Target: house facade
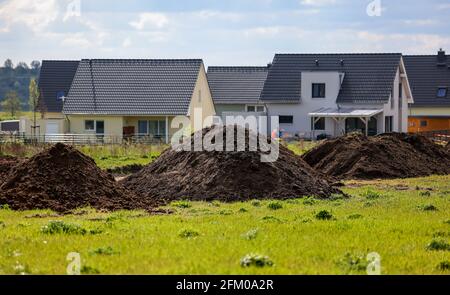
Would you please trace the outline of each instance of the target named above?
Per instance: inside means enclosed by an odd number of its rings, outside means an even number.
[[[186,116],[190,118],[192,128],[196,116],[201,116],[200,120],[204,121],[208,117],[215,115],[215,109],[206,76],[206,72],[202,60],[86,60],[81,61],[76,72],[73,82],[63,107],[63,113],[67,119],[67,133],[106,136],[112,140],[120,141],[124,138],[133,136],[144,137],[150,137],[168,142],[172,135],[179,129],[170,127],[175,116]],[[201,109],[201,113],[197,114],[194,109]]]
[[[261,74],[259,83],[248,83],[241,73],[252,68],[237,67],[232,70],[213,66],[208,69],[208,76],[214,99],[222,116],[232,113],[243,112],[248,114],[262,112],[270,117],[277,116],[279,120],[279,128],[285,137],[315,138],[320,135],[325,136],[338,136],[355,130],[370,135],[393,131],[406,132],[408,124],[408,104],[413,102],[407,74],[401,54],[276,54],[273,63],[267,67],[267,76],[264,82]],[[247,93],[250,84],[253,95],[251,101],[245,101],[240,93]]]
[[[415,101],[410,107],[409,112],[409,132],[439,131],[446,130],[450,130],[450,55],[446,55],[445,51],[441,50],[435,55],[418,55],[404,56],[405,64],[410,82]]]
[[[67,129],[67,122],[62,112],[64,100],[68,94],[73,80],[78,67],[79,61],[75,61],[43,60],[41,68],[38,83],[38,87],[40,93],[37,118],[36,122],[28,118],[20,118],[20,129],[22,133],[39,136],[44,136],[47,134],[59,134],[64,133]]]

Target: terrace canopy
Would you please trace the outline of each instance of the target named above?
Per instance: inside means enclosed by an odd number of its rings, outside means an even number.
[[[364,123],[365,127],[365,133],[367,137],[369,130],[369,119],[383,112],[383,109],[366,109],[344,108],[322,108],[318,110],[308,114],[312,119],[313,122],[312,127],[314,133],[315,124],[322,118],[332,118],[339,126],[343,122],[348,118],[358,118]]]

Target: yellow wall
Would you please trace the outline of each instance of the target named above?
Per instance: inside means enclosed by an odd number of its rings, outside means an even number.
[[[450,117],[450,107],[414,107],[410,108],[410,116],[446,116]]]
[[[85,131],[85,120],[100,120],[104,121],[105,135],[120,138],[122,138],[124,124],[123,123],[123,116],[109,116],[87,115],[69,115],[69,128],[68,133],[79,134],[95,134],[95,131]]]
[[[199,128],[194,128],[193,123],[195,119],[194,110],[196,108],[202,108],[202,122],[204,122],[205,118],[216,115],[215,107],[214,104],[209,86],[205,69],[202,63],[197,82],[195,86],[189,109],[189,114],[191,121],[192,129],[197,132]],[[201,92],[201,99],[199,98]]]
[[[44,119],[65,119],[65,115],[61,112],[48,112],[44,113]],[[37,116],[39,117],[42,115],[38,113]]]

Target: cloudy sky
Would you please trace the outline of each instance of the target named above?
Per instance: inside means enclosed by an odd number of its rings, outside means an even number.
[[[402,52],[408,54],[434,54],[440,46],[450,52],[450,0],[381,0],[381,9],[374,4],[368,14],[367,7],[371,0],[125,0],[0,0],[0,62],[10,57],[15,62],[48,59],[115,58],[204,58],[206,65],[264,65],[272,59],[274,53],[335,52]]]

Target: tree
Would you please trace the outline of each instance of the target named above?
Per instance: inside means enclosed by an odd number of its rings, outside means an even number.
[[[37,110],[39,102],[39,91],[37,83],[35,78],[33,78],[30,80],[29,89],[29,104],[30,110],[34,112]]]
[[[19,62],[16,67],[16,69],[18,69],[29,70],[29,66],[24,62]]]
[[[40,93],[35,79],[33,77],[30,81],[29,90],[29,105],[30,109],[33,113],[33,124],[32,128],[33,134],[35,134],[36,122],[36,114],[39,104]]]
[[[12,117],[15,117],[17,113],[21,110],[21,105],[19,97],[16,91],[10,91],[6,93],[4,101],[1,103],[3,110],[10,112]]]
[[[37,71],[35,70],[39,70],[41,66],[41,65],[40,61],[35,60],[31,62],[31,69]]]
[[[8,68],[12,69],[13,67],[13,61],[12,63],[11,59],[7,59],[4,63],[4,67],[7,68]]]

